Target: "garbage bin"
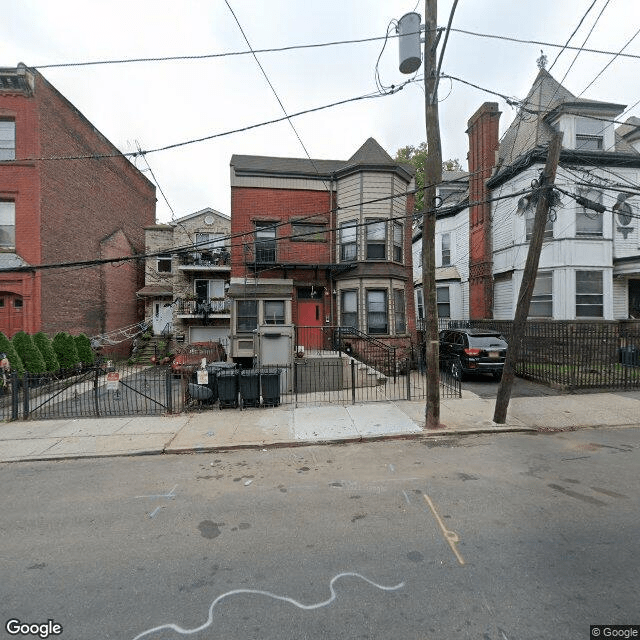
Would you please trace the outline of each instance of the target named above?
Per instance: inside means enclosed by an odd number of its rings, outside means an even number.
[[[260,373],[261,388],[263,405],[266,406],[279,406],[280,402],[280,378],[281,370],[277,368],[263,368]]]
[[[188,385],[188,392],[190,397],[194,400],[201,402],[213,403],[216,400],[212,400],[213,394],[211,390],[208,386],[198,384],[189,382]]]
[[[637,347],[633,346],[628,346],[619,348],[619,362],[624,365],[629,366],[633,366],[637,367],[640,366],[640,351]]]
[[[237,370],[228,368],[218,370],[216,375],[217,381],[217,386],[219,405],[220,409],[227,407],[238,408],[238,374]]]
[[[222,361],[216,361],[206,365],[206,369],[208,373],[208,385],[213,394],[212,402],[215,402],[218,398],[218,393],[217,376],[219,371],[225,369],[235,369],[236,365],[233,363],[229,363]]]
[[[260,371],[257,369],[248,369],[240,371],[239,377],[239,386],[241,407],[256,407],[260,406]]]

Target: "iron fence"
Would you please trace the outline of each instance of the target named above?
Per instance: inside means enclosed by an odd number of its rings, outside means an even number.
[[[132,415],[156,415],[182,411],[185,403],[185,385],[181,374],[175,375],[168,366],[150,366],[118,365],[117,368],[100,366],[49,375],[26,374],[19,376],[14,373],[3,388],[0,397],[0,418],[5,420],[123,416]]]
[[[526,323],[523,341],[515,369],[518,376],[569,390],[592,389],[640,389],[640,321],[550,321],[530,320]],[[491,328],[500,331],[509,342],[514,322],[502,320],[461,320],[439,319],[439,329],[458,327]]]

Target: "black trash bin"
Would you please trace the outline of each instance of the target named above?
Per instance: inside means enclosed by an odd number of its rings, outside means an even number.
[[[624,365],[637,367],[640,366],[640,350],[635,346],[627,346],[619,348],[619,362]]]
[[[228,407],[233,408],[238,408],[238,371],[234,368],[218,369],[216,376],[217,380],[217,386],[219,405],[220,409]]]
[[[263,405],[268,406],[279,406],[280,402],[280,379],[281,369],[275,368],[265,368],[261,370],[260,374],[262,397]]]
[[[206,369],[208,373],[208,386],[211,390],[213,395],[212,403],[218,400],[218,394],[217,375],[220,370],[231,369],[235,369],[236,365],[233,363],[229,363],[222,361],[215,361],[206,365]]]
[[[260,406],[260,371],[257,369],[247,369],[245,370],[241,370],[239,376],[239,386],[241,407],[256,407]]]

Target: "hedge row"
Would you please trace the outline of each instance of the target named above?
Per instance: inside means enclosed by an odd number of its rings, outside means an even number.
[[[20,331],[10,340],[0,331],[0,352],[6,353],[12,369],[21,375],[26,372],[38,374],[72,369],[81,364],[88,365],[92,364],[96,358],[91,346],[90,339],[84,334],[73,336],[64,332],[58,333],[52,340],[45,334],[41,332],[31,335]]]

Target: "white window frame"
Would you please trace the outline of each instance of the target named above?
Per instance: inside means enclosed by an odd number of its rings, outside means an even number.
[[[529,316],[537,318],[553,318],[553,271],[543,271],[537,273],[529,309]]]
[[[16,131],[15,120],[10,118],[0,118],[0,160],[16,160]]]
[[[441,236],[441,266],[444,267],[451,266],[451,233],[443,233]]]
[[[525,235],[526,241],[530,241],[533,231],[535,219],[536,207],[534,206],[530,206],[525,209]],[[547,215],[543,237],[544,240],[553,239],[554,235],[553,228],[553,221],[551,217]]]
[[[285,325],[286,304],[284,300],[273,300],[269,299],[263,301],[263,320],[264,324],[275,325]]]
[[[451,318],[451,297],[450,286],[436,286],[436,292],[437,312],[438,318]]]
[[[603,237],[603,214],[590,209],[578,205],[576,212],[576,237]],[[602,191],[586,187],[582,187],[578,189],[578,195],[602,205],[603,195]]]
[[[349,326],[358,329],[358,290],[342,290],[340,299],[341,309],[340,308],[341,316],[341,326]]]
[[[15,201],[4,200],[0,202],[0,248],[2,249],[15,248],[15,233],[16,229],[15,224]]]
[[[387,260],[387,219],[377,219],[373,218],[367,220],[365,237],[366,243],[366,259],[379,261],[380,260]],[[370,246],[373,250],[374,247],[382,247],[382,256],[376,256],[370,257],[369,252]],[[383,228],[382,238],[380,238],[380,228]]]
[[[604,318],[604,276],[603,271],[591,270],[578,270],[575,272],[576,284],[576,291],[575,295],[576,303],[576,318]],[[589,313],[586,311],[594,308],[599,308],[599,313]],[[585,288],[578,290],[581,284]],[[597,274],[600,278],[594,278]],[[587,277],[587,274],[594,274]]]
[[[407,330],[406,309],[406,298],[404,289],[393,289],[394,303],[394,328],[396,336],[406,334]]]
[[[387,289],[366,289],[366,296],[367,333],[371,335],[388,335],[389,331],[388,291]],[[379,300],[375,301],[371,300],[371,296],[375,294],[383,294],[383,308],[381,307],[373,311],[371,307],[372,303],[379,306],[381,304]],[[372,323],[372,314],[384,314],[384,324],[376,324]]]
[[[357,260],[358,254],[358,244],[359,230],[357,220],[350,220],[352,221],[341,222],[339,232],[340,254],[340,262],[352,262]]]

